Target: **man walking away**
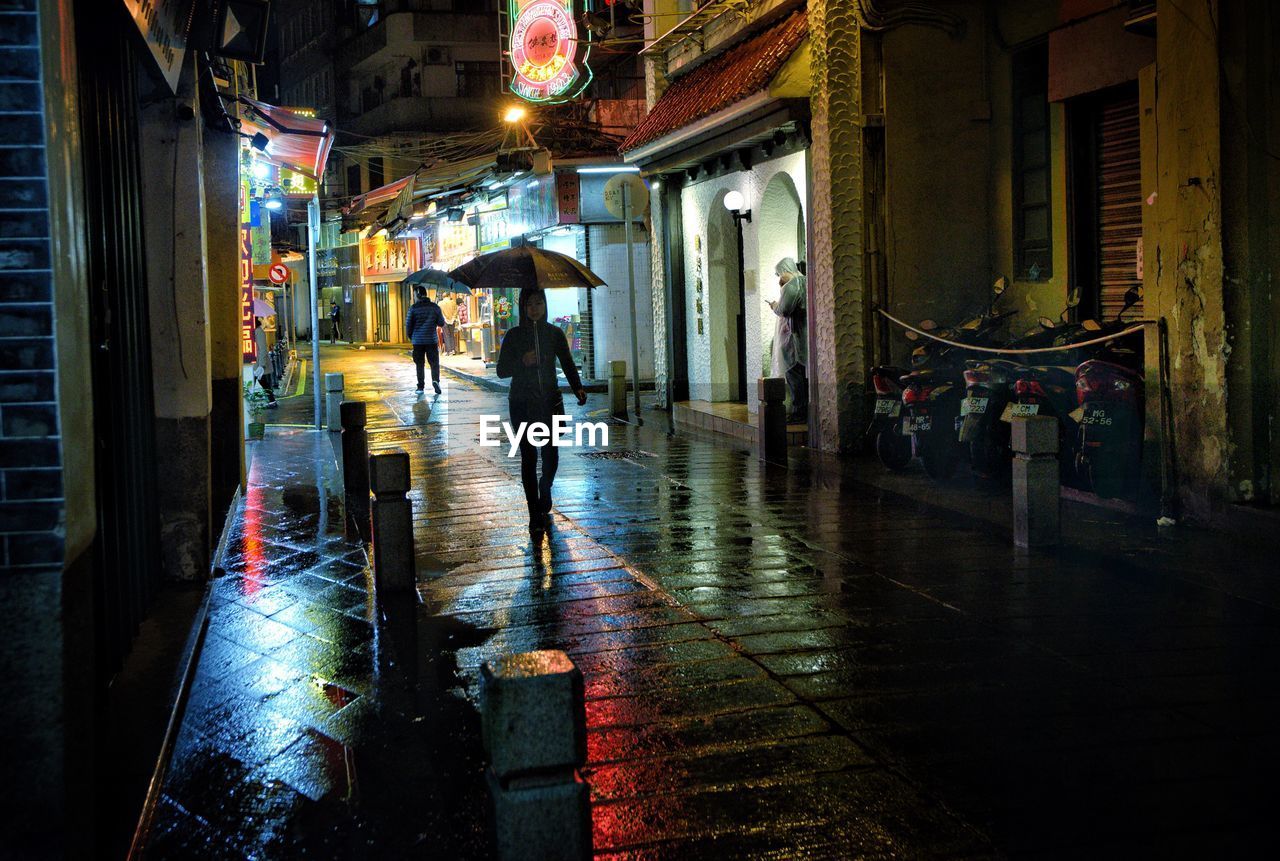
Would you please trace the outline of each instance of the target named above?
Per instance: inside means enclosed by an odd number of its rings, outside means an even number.
[[[267,408],[277,408],[278,406],[274,392],[274,376],[272,370],[271,358],[268,348],[268,341],[261,317],[255,317],[255,330],[254,335],[256,356],[255,375],[259,384],[266,393],[268,399]]]
[[[443,299],[438,303],[444,318],[443,330],[445,355],[451,355],[457,353],[456,331],[457,315],[457,302],[450,293],[446,293]]]
[[[437,328],[446,325],[440,306],[428,298],[424,287],[419,285],[414,288],[415,302],[411,307],[406,318],[405,329],[413,346],[413,359],[415,363],[417,375],[417,391],[422,392],[424,388],[424,373],[423,360],[425,355],[430,364],[433,387],[436,394],[441,394]]]
[[[808,410],[807,357],[806,280],[794,259],[788,257],[780,260],[775,269],[782,292],[778,301],[767,303],[777,316],[786,320],[788,324],[787,331],[782,334],[781,355],[786,379],[791,398],[791,409],[786,421],[797,423],[806,422]]]
[[[331,328],[330,343],[334,344],[335,340],[343,340],[341,329],[341,310],[336,300],[331,300],[331,306],[329,310],[329,318],[331,322]]]

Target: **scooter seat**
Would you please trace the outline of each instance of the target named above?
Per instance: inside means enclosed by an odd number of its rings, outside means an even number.
[[[1059,385],[1074,385],[1075,374],[1074,369],[1057,366],[1027,366],[1022,369],[1022,376],[1034,379],[1046,380]]]
[[[908,373],[908,369],[897,366],[889,366],[876,366],[872,368],[872,372],[873,376],[880,376],[895,379],[899,379],[904,375]]]
[[[955,368],[927,368],[910,372],[901,377],[900,381],[904,386],[914,384],[925,384],[929,383],[938,384],[946,382],[956,382],[962,380],[962,372]]]

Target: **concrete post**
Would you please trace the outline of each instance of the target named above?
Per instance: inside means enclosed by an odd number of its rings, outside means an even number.
[[[760,460],[785,464],[787,460],[787,433],[785,399],[786,393],[786,383],[784,378],[776,377],[763,377],[758,379],[759,419],[757,430],[758,453]]]
[[[142,171],[143,237],[147,250],[146,269],[154,411],[156,470],[168,479],[158,483],[159,545],[168,577],[199,581],[208,578],[213,520],[211,509],[211,428],[213,367],[211,363],[210,307],[207,262],[203,125],[196,85],[199,68],[191,56],[176,96],[165,85],[152,77],[140,83],[137,139],[141,163],[154,168]],[[219,361],[218,372],[228,370]]]
[[[367,540],[369,536],[369,466],[366,427],[366,404],[361,401],[343,401],[340,405],[340,416],[342,429],[341,440],[343,459],[343,473],[346,509],[348,514],[348,523],[353,524],[361,538]]]
[[[372,455],[369,459],[370,486],[375,498],[372,507],[372,539],[376,590],[378,595],[411,592],[416,586],[416,577],[411,504],[406,495],[410,487],[410,461],[407,453],[401,449]]]
[[[586,760],[586,725],[582,674],[562,651],[538,651],[506,656],[485,663],[482,668],[481,709],[483,743],[491,761],[486,776],[494,806],[494,821],[497,855],[500,859],[586,859],[592,858],[592,836],[588,787],[577,772]]]
[[[1025,416],[1011,418],[1011,444],[1014,452],[1013,481],[1014,544],[1020,547],[1052,546],[1058,544],[1060,532],[1060,500],[1058,446],[1058,419],[1050,416]]]
[[[610,371],[608,388],[610,409],[610,415],[615,418],[628,419],[628,411],[626,393],[626,362],[620,360],[610,361]]]
[[[340,373],[325,373],[326,406],[326,423],[329,431],[338,433],[342,430],[340,406],[344,398],[344,375]]]

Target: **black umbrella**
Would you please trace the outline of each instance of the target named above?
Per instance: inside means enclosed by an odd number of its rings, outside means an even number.
[[[569,256],[531,246],[519,246],[484,254],[453,270],[448,275],[474,289],[570,288],[602,286],[605,282],[582,263]]]
[[[470,294],[470,288],[450,277],[448,273],[441,270],[428,267],[419,270],[409,275],[404,279],[403,283],[430,287],[438,291],[465,294]]]

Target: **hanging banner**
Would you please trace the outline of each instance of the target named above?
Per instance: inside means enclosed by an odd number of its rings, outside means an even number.
[[[579,12],[576,0],[508,0],[506,11],[508,22],[509,42],[504,52],[509,60],[510,90],[527,101],[542,103],[558,103],[568,101],[580,95],[592,78],[588,60],[591,44],[589,30],[578,31]]]
[[[192,17],[193,0],[124,0],[124,6],[140,32],[162,75],[172,91],[177,92],[187,45],[188,32]]]
[[[240,249],[241,309],[240,316],[242,352],[244,364],[254,363],[256,357],[253,305],[253,259],[252,228],[248,219],[248,201],[250,197],[250,185],[248,181],[241,181],[241,207],[242,219],[240,227]]]
[[[264,219],[264,225],[251,228],[251,242],[253,263],[258,266],[269,265],[272,261],[271,229],[268,219]]]
[[[555,181],[558,211],[558,220],[560,224],[575,224],[580,222],[580,176],[575,172],[566,172],[562,171],[555,174]]]
[[[365,237],[360,242],[360,271],[362,283],[399,282],[411,273],[423,267],[420,241],[416,238],[390,239],[384,236]]]

